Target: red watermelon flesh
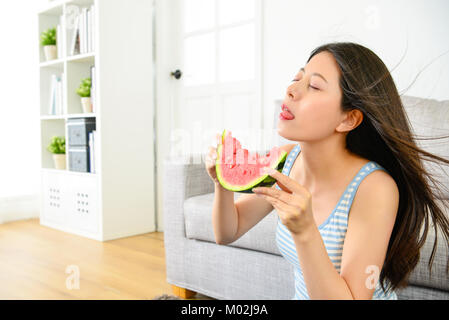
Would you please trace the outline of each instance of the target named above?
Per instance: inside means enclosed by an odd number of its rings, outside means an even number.
[[[221,185],[225,188],[232,191],[252,193],[251,189],[257,186],[270,186],[275,183],[275,179],[264,173],[262,169],[268,167],[281,171],[285,162],[287,154],[286,152],[277,147],[273,147],[268,153],[262,156],[255,152],[250,152],[246,149],[242,148],[241,143],[228,131],[224,130],[222,137],[222,142],[217,149],[217,156],[216,169],[217,177]]]

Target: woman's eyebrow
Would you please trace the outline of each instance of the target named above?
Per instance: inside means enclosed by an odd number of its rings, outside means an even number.
[[[317,76],[321,78],[327,83],[329,82],[325,79],[325,77],[319,73],[312,73],[311,76]],[[302,68],[299,70],[305,73],[305,69],[303,68]]]

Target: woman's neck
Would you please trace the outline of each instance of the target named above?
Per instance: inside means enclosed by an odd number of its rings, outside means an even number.
[[[298,160],[297,169],[299,179],[299,183],[305,186],[312,193],[320,186],[326,185],[331,186],[333,182],[338,181],[342,176],[348,172],[348,167],[354,163],[355,158],[361,158],[349,152],[345,146],[345,140],[340,137],[332,137],[329,139],[316,142],[299,142],[301,150]]]

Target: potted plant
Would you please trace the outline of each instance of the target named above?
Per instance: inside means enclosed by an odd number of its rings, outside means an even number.
[[[91,78],[86,78],[81,80],[81,82],[80,86],[76,89],[77,94],[81,97],[81,102],[84,114],[85,113],[91,113],[92,111],[91,94]]]
[[[66,165],[65,144],[65,137],[61,136],[52,136],[51,141],[50,145],[46,149],[52,153],[53,153],[53,157],[55,166],[56,169],[60,169],[64,170],[66,169]]]
[[[41,33],[41,45],[43,46],[44,50],[45,57],[47,61],[52,60],[57,58],[56,36],[56,28],[50,28]]]

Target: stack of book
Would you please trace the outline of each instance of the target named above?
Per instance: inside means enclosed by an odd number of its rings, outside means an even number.
[[[64,113],[63,108],[63,74],[64,76],[63,72],[60,76],[53,74],[51,77],[50,93],[49,110],[48,114],[51,115],[60,115]]]
[[[90,160],[89,158],[90,164],[90,166],[89,166],[91,174],[96,172],[95,160],[96,161],[95,153],[96,147],[95,149],[96,137],[96,130],[93,130],[93,131],[89,133],[89,152]]]
[[[92,52],[94,51],[94,46],[95,40],[94,38],[95,34],[94,30],[95,26],[95,8],[93,4],[90,8],[81,8],[80,12],[74,19],[74,27],[72,31],[71,37],[70,50],[70,55],[82,54]]]

